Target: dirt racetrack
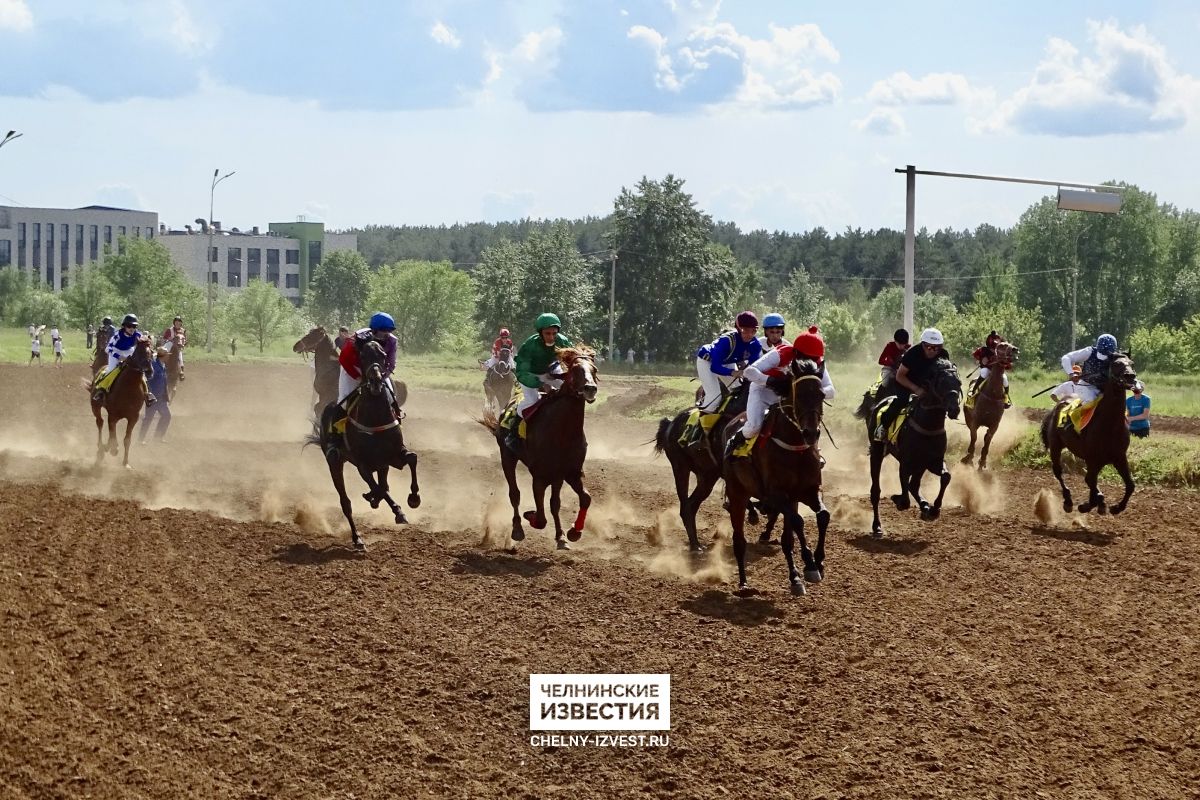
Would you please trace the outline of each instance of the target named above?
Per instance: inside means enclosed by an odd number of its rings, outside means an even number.
[[[654,424],[616,416],[631,400],[590,412],[587,484],[596,499],[584,538],[570,553],[554,553],[549,532],[532,532],[516,553],[506,553],[509,511],[493,441],[471,418],[475,400],[411,386],[406,435],[419,455],[423,503],[404,528],[357,502],[370,553],[355,557],[319,452],[302,449],[310,374],[300,363],[262,367],[194,364],[177,400],[169,444],[134,447],[133,470],[92,468],[95,434],[77,369],[0,367],[0,798],[103,797],[773,797],[1083,797],[1172,798],[1200,796],[1200,571],[1200,498],[1191,492],[1138,489],[1125,516],[1080,518],[1034,507],[1050,475],[1018,471],[955,474],[948,511],[934,524],[885,508],[886,540],[871,541],[859,431],[835,431],[842,450],[831,450],[825,497],[833,511],[826,581],[793,598],[778,547],[752,548],[754,597],[734,598],[732,560],[717,499],[706,505],[704,529],[723,540],[697,561],[685,555],[667,463],[649,456]],[[673,720],[669,747],[531,747],[527,676],[532,672],[670,672]],[[602,391],[616,396],[629,388],[602,378]],[[577,507],[567,491],[564,518]]]

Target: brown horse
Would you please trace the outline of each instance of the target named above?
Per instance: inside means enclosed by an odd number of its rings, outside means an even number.
[[[345,346],[357,346],[363,375],[356,402],[351,405],[344,434],[338,435],[329,431],[337,405],[332,403],[323,410],[317,431],[306,439],[306,444],[318,444],[324,453],[343,513],[349,523],[354,547],[361,551],[366,549],[354,523],[351,503],[346,492],[343,469],[346,461],[354,465],[370,490],[362,496],[375,509],[382,500],[393,511],[397,525],[408,522],[401,508],[390,496],[388,482],[389,468],[409,468],[411,475],[410,494],[406,500],[410,508],[418,508],[421,502],[417,476],[417,455],[405,447],[400,418],[394,413],[392,391],[382,373],[387,358],[377,341],[356,339]]]
[[[339,368],[338,353],[332,341],[322,325],[312,329],[293,345],[293,353],[313,353],[315,371],[313,387],[317,400],[314,406],[314,416],[320,417],[323,409],[337,400]]]
[[[1063,508],[1069,512],[1072,508],[1071,493],[1063,479],[1061,458],[1064,447],[1086,463],[1085,481],[1089,490],[1089,499],[1078,506],[1078,512],[1087,513],[1094,507],[1101,515],[1107,512],[1104,495],[1097,489],[1097,476],[1103,467],[1112,464],[1124,482],[1124,497],[1110,509],[1115,516],[1124,510],[1135,488],[1127,458],[1130,436],[1125,418],[1125,391],[1132,389],[1137,379],[1132,360],[1127,353],[1110,357],[1107,380],[1102,389],[1102,394],[1092,413],[1091,420],[1081,433],[1077,433],[1072,424],[1064,428],[1056,424],[1058,411],[1065,403],[1057,404],[1041,423],[1041,439],[1049,452],[1054,475],[1062,488]]]
[[[521,445],[519,457],[505,443],[506,433],[494,416],[486,412],[481,422],[496,436],[513,511],[512,541],[521,541],[526,537],[521,523],[520,494],[516,477],[517,461],[525,464],[531,475],[536,510],[525,512],[524,517],[536,530],[545,528],[547,521],[543,506],[546,487],[551,488],[550,511],[555,527],[555,539],[558,549],[569,549],[567,541],[576,542],[581,537],[591,497],[583,485],[583,466],[587,450],[584,422],[584,406],[595,401],[598,390],[598,373],[592,349],[577,346],[558,350],[558,358],[566,372],[560,389],[546,392],[535,415],[527,421],[527,436]],[[559,516],[561,487],[565,481],[579,497],[579,511],[573,526],[567,531],[565,540]]]
[[[117,455],[116,424],[123,418],[126,422],[123,466],[129,469],[129,451],[133,430],[139,419],[146,402],[147,390],[144,376],[149,374],[151,369],[150,340],[142,337],[134,347],[134,351],[123,363],[117,376],[101,401],[91,398],[91,407],[95,420],[98,434],[96,464],[101,464],[106,450],[111,455]],[[106,446],[103,439],[104,413],[107,413],[108,441]],[[88,389],[90,396],[93,391],[89,383]]]
[[[501,348],[498,353],[495,364],[489,368],[483,381],[485,400],[489,408],[503,410],[512,398],[515,381],[515,375],[510,364],[511,348]]]
[[[970,465],[973,461],[978,428],[983,427],[987,429],[982,446],[978,468],[982,470],[987,469],[987,457],[991,441],[998,428],[1005,411],[1004,374],[1019,357],[1019,349],[1006,342],[1002,341],[995,346],[995,359],[987,377],[973,400],[973,406],[963,406],[964,421],[970,432],[970,443],[961,463]]]
[[[821,386],[822,366],[809,359],[799,359],[792,362],[786,383],[778,387],[780,379],[773,379],[782,400],[772,407],[764,424],[763,433],[748,457],[724,459],[723,466],[733,537],[733,546],[738,565],[739,591],[747,588],[746,567],[745,515],[751,497],[758,497],[769,511],[781,513],[785,517],[781,545],[786,559],[791,589],[796,594],[805,594],[805,580],[815,583],[823,579],[825,537],[830,518],[821,496],[822,468],[817,450],[824,405],[824,393]],[[816,512],[818,539],[815,552],[810,551],[804,535],[804,523],[796,508],[802,502]],[[793,561],[794,536],[799,536],[805,568],[803,580]]]
[[[163,363],[166,370],[167,384],[167,401],[174,402],[182,373],[182,347],[179,343],[179,337],[172,340],[172,345]]]

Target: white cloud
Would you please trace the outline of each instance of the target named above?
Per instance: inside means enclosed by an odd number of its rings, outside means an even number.
[[[188,53],[198,53],[210,49],[213,43],[212,37],[206,36],[192,16],[189,9],[182,0],[173,0],[170,4],[171,23],[170,28],[170,37],[173,43],[182,51]]]
[[[966,102],[972,97],[972,90],[966,78],[962,75],[954,73],[931,73],[919,78],[914,78],[906,72],[901,71],[875,83],[867,93],[867,100],[878,105],[944,104],[948,105]]]
[[[0,0],[0,30],[11,30],[22,32],[31,30],[34,23],[33,15],[25,0]]]
[[[461,44],[461,40],[454,30],[441,21],[437,21],[432,27],[430,31],[430,36],[435,42],[453,49],[459,48]]]
[[[655,84],[660,88],[675,92],[681,91],[683,83],[675,73],[671,56],[667,50],[667,39],[655,29],[640,25],[635,25],[630,28],[627,34],[628,39],[644,42],[655,52]]]
[[[865,117],[852,123],[855,128],[859,131],[876,135],[887,136],[903,135],[908,131],[903,118],[898,112],[890,108],[875,108]]]
[[[1066,136],[1085,136],[1162,131],[1180,128],[1195,111],[1200,93],[1200,83],[1192,76],[1178,72],[1169,61],[1165,48],[1140,25],[1126,32],[1112,22],[1088,22],[1088,36],[1094,52],[1089,56],[1081,55],[1080,50],[1068,41],[1051,37],[1029,84],[1001,103],[991,116],[974,123],[982,131],[1005,131]]]
[[[527,32],[508,52],[489,46],[485,47],[484,56],[488,64],[488,72],[484,80],[485,86],[491,86],[507,75],[517,80],[541,74],[553,68],[558,51],[563,39],[563,33],[560,28],[552,26],[543,30]]]

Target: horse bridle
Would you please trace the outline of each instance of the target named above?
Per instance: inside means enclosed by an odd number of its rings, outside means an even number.
[[[791,378],[791,392],[787,402],[780,401],[780,416],[803,436],[806,429],[794,413],[797,405],[796,392],[797,387],[805,381],[814,380],[820,383],[821,379],[820,375],[807,374]],[[786,450],[794,452],[801,452],[809,449],[811,445],[804,443],[797,445],[786,442],[772,435],[771,442]],[[823,414],[819,412],[824,406],[818,403],[816,414],[818,437],[823,418]]]
[[[583,354],[576,354],[569,365],[564,364],[566,373],[559,388],[552,393],[556,395],[567,394],[584,399],[581,391],[574,387],[573,375],[572,371],[579,361],[586,361],[591,365],[593,370],[595,370],[594,356]]]

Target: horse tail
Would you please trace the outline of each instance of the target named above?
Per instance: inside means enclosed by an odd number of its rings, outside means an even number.
[[[499,425],[499,419],[495,412],[490,408],[484,410],[481,418],[474,420],[492,432],[495,433]]]
[[[1051,430],[1055,416],[1054,409],[1044,417],[1040,427],[1040,436],[1044,447],[1048,450],[1050,446],[1050,438]]]
[[[653,443],[654,447],[654,455],[662,454],[665,450],[669,441],[669,432],[672,422],[670,418],[663,417],[660,421],[655,439],[651,442],[647,442],[647,444]]]
[[[874,405],[873,400],[873,396],[870,390],[866,390],[863,395],[862,401],[854,413],[856,417],[862,420],[867,420]]]
[[[302,449],[310,445],[315,445],[323,448],[324,443],[321,433],[320,421],[314,417],[312,424],[312,433],[304,437]]]

